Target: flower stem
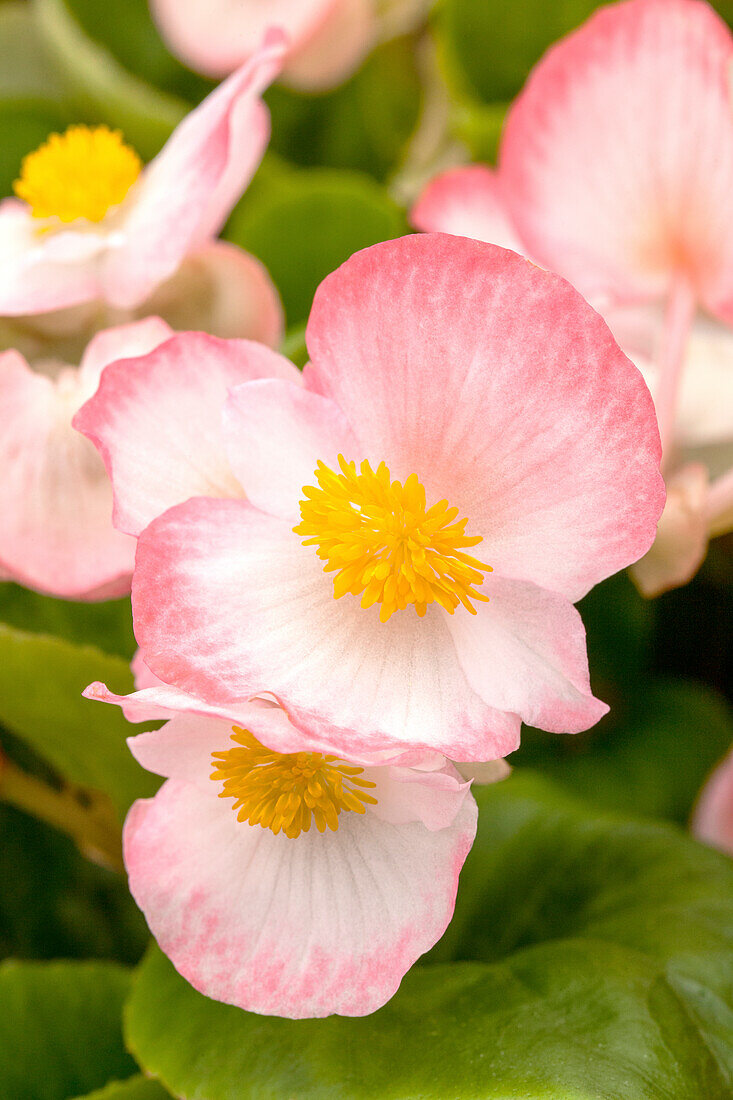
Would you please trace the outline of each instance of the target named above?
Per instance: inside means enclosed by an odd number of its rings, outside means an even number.
[[[684,278],[678,277],[672,285],[666,311],[664,327],[658,357],[658,381],[655,401],[662,447],[662,465],[668,465],[671,458],[674,442],[674,427],[680,386],[689,336],[696,308],[695,296],[691,286]]]
[[[121,846],[121,831],[112,807],[107,798],[99,793],[69,786],[57,790],[36,776],[28,774],[0,753],[0,800],[32,815],[71,837],[85,856],[117,871],[124,871]]]

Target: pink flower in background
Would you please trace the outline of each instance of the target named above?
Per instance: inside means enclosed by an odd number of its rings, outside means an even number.
[[[716,768],[703,788],[693,815],[692,824],[692,832],[701,840],[733,856],[733,751]]]
[[[170,328],[157,317],[101,332],[91,340],[78,367],[54,359],[41,359],[31,365],[14,349],[0,354],[0,400],[3,410],[3,428],[0,439],[3,476],[0,480],[0,571],[22,584],[59,596],[75,599],[105,598],[128,591],[134,561],[135,541],[112,527],[112,491],[102,462],[92,445],[70,426],[75,410],[94,392],[105,364],[122,356],[144,354],[171,336]]]
[[[430,182],[411,214],[418,229],[459,233],[511,247],[571,280],[603,314],[623,347],[642,370],[654,393],[668,476],[668,503],[655,546],[633,572],[638,584],[648,596],[689,580],[705,556],[709,536],[733,527],[733,474],[728,473],[733,432],[733,210],[733,113],[728,82],[733,53],[731,32],[708,5],[694,0],[629,0],[598,11],[584,26],[550,49],[533,71],[522,94],[509,111],[496,172],[482,165],[448,171]],[[700,316],[701,309],[717,315],[718,321]]]
[[[337,758],[326,745],[308,746],[280,708],[259,700],[229,708],[215,708],[163,685],[120,698],[96,683],[84,693],[89,697],[124,705],[127,715],[170,719],[161,729],[130,738],[128,742],[140,764],[167,779],[154,798],[134,803],[124,829],[124,856],[132,892],[158,942],[182,975],[203,994],[254,1012],[297,1018],[338,1014],[357,1016],[375,1011],[395,993],[406,970],[440,938],[452,916],[459,873],[476,833],[477,809],[468,785],[445,759],[430,755]]]
[[[163,36],[172,51],[193,69],[218,78],[229,73],[254,53],[269,25],[281,27],[289,40],[284,62],[283,79],[294,86],[312,90],[330,87],[342,81],[354,71],[374,41],[375,0],[270,0],[265,4],[257,0],[151,0],[151,9]]]
[[[144,661],[155,676],[212,703],[225,705],[270,692],[309,739],[321,737],[348,757],[396,742],[438,750],[458,761],[482,761],[504,756],[518,745],[520,719],[555,731],[576,731],[594,724],[607,709],[590,692],[583,626],[571,602],[648,549],[664,498],[652,401],[637,371],[619,350],[604,323],[571,287],[505,250],[438,234],[386,242],[356,255],[320,285],[306,334],[311,360],[302,385],[283,376],[233,386],[217,436],[212,407],[201,412],[207,463],[197,459],[188,415],[171,420],[143,359],[133,372],[110,369],[77,423],[101,447],[114,485],[118,526],[133,534],[172,503],[164,442],[183,463],[185,494],[192,495],[188,456],[200,475],[198,497],[166,511],[140,534],[133,594],[135,626]],[[183,334],[151,359],[169,358],[170,386],[191,357],[202,374],[218,372],[217,357]],[[233,352],[246,366],[249,349]]]
[[[156,159],[143,168],[133,150],[124,144],[120,134],[105,127],[72,127],[63,135],[52,135],[47,143],[25,159],[15,190],[19,197],[0,203],[0,315],[43,313],[99,299],[118,309],[134,310],[178,270],[185,258],[208,245],[215,237],[258,166],[269,137],[269,117],[260,95],[280,70],[284,47],[282,36],[273,30],[248,61],[182,121]],[[262,273],[252,270],[253,294],[261,294]]]

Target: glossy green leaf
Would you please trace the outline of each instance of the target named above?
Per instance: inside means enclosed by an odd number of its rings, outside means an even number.
[[[391,41],[374,50],[357,74],[346,84],[325,95],[303,95],[278,85],[270,89],[265,97],[270,107],[273,121],[271,147],[283,156],[304,166],[318,165],[361,170],[383,180],[396,165],[417,122],[421,98],[420,81],[417,73],[413,40],[405,38]]]
[[[150,795],[156,788],[157,780],[138,766],[127,749],[125,738],[134,732],[117,708],[83,699],[81,693],[91,681],[101,680],[120,693],[131,689],[131,675],[126,661],[103,653],[92,646],[77,646],[57,638],[26,633],[0,624],[0,722],[28,744],[63,776],[73,782],[105,792],[111,797],[121,817],[135,798]]]
[[[125,1015],[127,1040],[139,1061],[173,1091],[195,1100],[288,1100],[318,1100],[345,1095],[356,1100],[467,1097],[489,1100],[641,1100],[728,1100],[733,1079],[733,869],[728,861],[669,828],[591,812],[529,773],[480,792],[481,831],[462,876],[456,916],[446,938],[425,965],[413,969],[392,1002],[368,1018],[297,1021],[260,1017],[206,999],[189,987],[156,948],[151,949],[136,978]]]
[[[260,258],[268,269],[282,296],[289,325],[297,325],[307,319],[315,290],[322,279],[354,252],[371,244],[398,236],[406,231],[403,215],[384,190],[371,180],[356,173],[313,169],[290,173],[270,189],[258,191],[235,211],[226,230],[226,236]]]
[[[116,1079],[128,1078],[138,1070],[123,1045],[120,1016],[122,1003],[129,984],[129,972],[111,963],[30,963],[8,962],[0,967],[0,1094],[4,1100],[64,1100],[86,1094]]]
[[[82,121],[98,120],[120,128],[145,160],[155,155],[190,106],[185,101],[153,86],[127,70],[113,54],[105,43],[90,37],[76,17],[71,0],[30,0],[45,44],[61,76],[68,96]],[[98,7],[108,16],[111,6],[106,3]]]

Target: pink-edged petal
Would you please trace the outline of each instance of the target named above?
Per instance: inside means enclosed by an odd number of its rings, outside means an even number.
[[[335,1014],[360,1016],[373,1011],[392,997],[408,967],[441,936],[452,914],[459,873],[476,831],[476,806],[469,795],[451,826],[433,833],[417,822],[394,826],[371,814],[341,814],[338,831],[319,834],[314,828],[294,839],[239,822],[227,802],[195,786],[168,781],[153,800],[136,802],[127,818],[123,845],[131,890],[159,944],[182,975],[204,995],[256,1012],[299,1018]]]
[[[176,331],[199,330],[224,339],[243,338],[254,340],[275,348],[281,342],[283,327],[283,313],[278,293],[264,266],[253,256],[231,243],[218,240],[204,246],[184,260],[177,272],[157,289],[144,305],[147,313],[163,316]]]
[[[479,605],[476,616],[455,614],[448,621],[461,664],[473,689],[492,706],[517,712],[529,724],[554,732],[575,733],[593,726],[610,708],[594,697],[590,689],[585,632],[579,613],[566,598],[524,583],[491,576],[484,586],[491,602]]]
[[[66,598],[97,598],[127,591],[134,558],[134,542],[113,529],[111,489],[102,463],[91,444],[72,429],[71,416],[80,398],[79,373],[71,368],[63,369],[56,380],[33,372],[18,353],[10,351],[0,356],[0,395],[4,425],[0,445],[3,476],[0,480],[0,565],[20,583]]]
[[[373,464],[385,460],[393,477],[402,481],[414,471],[423,483],[430,503],[446,498],[468,521],[466,531],[485,538],[477,553],[498,572],[579,598],[595,583],[640,557],[652,542],[665,494],[659,469],[660,447],[652,399],[639,373],[619,349],[603,321],[568,283],[509,251],[488,244],[440,234],[424,234],[380,244],[355,255],[319,286],[306,335],[312,363],[305,385],[336,401],[346,416],[364,454]]]
[[[534,70],[507,118],[500,154],[500,171],[512,217],[523,241],[539,261],[565,274],[584,294],[608,293],[624,301],[665,295],[678,272],[691,280],[700,299],[710,308],[723,308],[733,297],[733,211],[729,199],[733,183],[733,126],[729,82],[733,46],[730,31],[708,4],[692,0],[628,0],[598,10],[581,28],[550,49]]]
[[[259,97],[281,68],[284,40],[279,31],[270,31],[260,49],[183,120],[155,160],[146,169],[120,211],[120,245],[108,253],[103,274],[106,299],[121,308],[134,308],[177,269],[186,254],[216,235],[257,168],[269,137],[269,113]]]
[[[708,542],[708,518],[707,511],[708,471],[701,463],[691,463],[676,471],[667,482],[667,501],[659,522],[657,536],[653,545],[646,555],[631,567],[631,575],[643,595],[652,597],[670,589],[686,584],[695,575],[706,555]]]
[[[410,221],[417,229],[426,232],[442,232],[477,239],[522,253],[524,250],[507,210],[499,176],[493,169],[483,165],[473,165],[446,170],[429,182],[411,212]]]
[[[136,536],[148,522],[174,504],[196,495],[217,496],[240,496],[243,492],[232,472],[225,453],[221,427],[222,410],[229,388],[258,377],[274,377],[296,381],[301,377],[292,363],[265,346],[249,341],[225,341],[200,333],[184,333],[172,338],[146,357],[114,363],[104,371],[97,393],[76,415],[74,425],[93,441],[102,455],[114,488],[115,501],[114,522],[120,529]]]
[[[698,839],[727,853],[733,855],[733,752],[719,764],[707,781],[699,797],[692,819],[692,831]]]
[[[133,596],[135,631],[150,669],[165,681],[210,702],[225,704],[268,692],[277,698],[294,724],[312,738],[328,742],[339,755],[352,760],[357,751],[378,751],[393,744],[437,750],[456,759],[483,760],[505,755],[518,747],[518,717],[486,705],[471,689],[457,659],[442,613],[432,605],[423,619],[404,612],[380,624],[376,606],[364,611],[355,597],[334,598],[331,578],[322,571],[320,559],[291,532],[292,521],[265,515],[243,501],[194,499],[165,513],[145,530],[139,540]]]
[[[352,74],[374,43],[376,30],[375,9],[373,0],[332,0],[322,4],[323,15],[319,24],[306,38],[291,49],[284,67],[283,80],[295,88],[312,91],[328,89],[343,81]]]
[[[142,652],[138,648],[130,664],[136,690],[141,690],[145,688],[159,686],[162,682],[153,674],[145,663]]]
[[[99,259],[107,243],[102,235],[70,230],[55,234],[39,232],[39,221],[33,218],[25,204],[7,198],[0,205],[0,314],[7,316],[33,314],[70,307],[97,297],[100,291]]]
[[[298,517],[304,485],[313,483],[315,469],[319,459],[332,467],[336,465],[339,453],[355,455],[356,443],[342,412],[333,401],[306,390],[300,385],[276,379],[263,379],[238,386],[230,393],[224,411],[224,432],[229,462],[248,499],[258,508],[276,515]]]

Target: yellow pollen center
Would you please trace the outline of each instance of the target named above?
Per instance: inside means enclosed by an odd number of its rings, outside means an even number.
[[[334,599],[349,593],[360,595],[362,608],[380,602],[380,620],[385,623],[394,612],[413,604],[418,615],[423,616],[429,603],[436,602],[452,614],[460,604],[475,615],[471,600],[488,602],[488,597],[476,590],[492,567],[464,552],[482,541],[482,537],[465,535],[466,519],[455,521],[459,511],[443,499],[426,509],[425,489],[414,472],[404,482],[392,481],[389,469],[382,461],[375,472],[366,460],[359,468],[339,455],[339,474],[319,461],[315,473],[318,486],[303,486],[304,499],[300,501],[301,522],[293,531],[303,537],[304,545],[316,546],[326,572],[334,572]]]
[[[364,790],[376,787],[374,783],[362,778],[363,768],[345,764],[337,756],[306,752],[280,754],[265,747],[247,730],[234,726],[232,739],[236,746],[212,755],[212,780],[223,780],[223,788],[218,797],[235,799],[232,807],[237,813],[237,819],[294,838],[310,830],[312,820],[322,834],[326,828],[337,831],[341,812],[365,813],[367,804],[376,804],[377,799]]]
[[[142,163],[134,150],[124,143],[121,133],[103,125],[92,128],[82,125],[73,125],[62,134],[53,133],[44,144],[23,159],[20,177],[13,184],[15,194],[29,205],[33,216],[42,219],[55,217],[66,223],[81,219],[100,223],[111,207],[121,203],[140,174]]]

